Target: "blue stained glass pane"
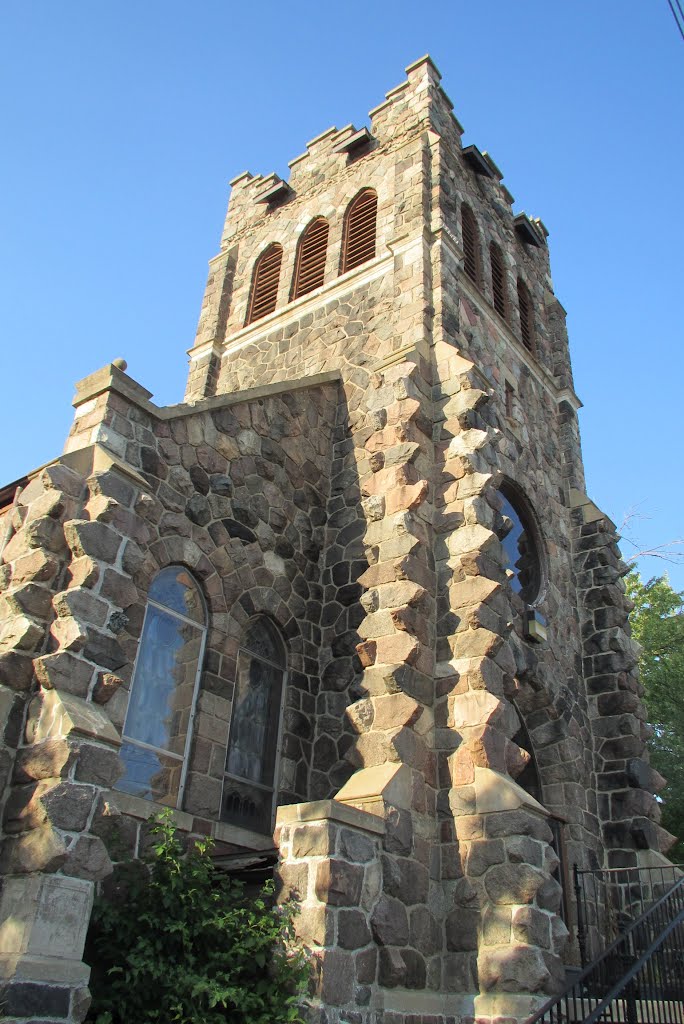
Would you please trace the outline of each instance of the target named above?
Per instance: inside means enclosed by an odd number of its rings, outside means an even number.
[[[238,659],[238,667],[226,765],[226,771],[232,775],[272,787],[274,782],[276,751],[283,677],[282,671],[251,656],[245,652],[241,652]]]
[[[149,604],[147,610],[125,727],[125,736],[177,754],[183,755],[191,710],[202,635],[201,629]]]
[[[509,581],[515,592],[520,592],[521,588],[519,576],[516,567],[519,557],[519,544],[524,530],[517,512],[505,496],[501,494],[502,514],[510,520],[510,527],[502,542],[507,559]]]
[[[507,560],[507,575],[512,589],[521,596],[525,602],[531,603],[537,598],[541,585],[541,563],[531,530],[526,526],[518,511],[505,494],[500,491],[499,495],[501,502],[503,516],[508,520],[507,531],[501,540]]]
[[[124,742],[119,752],[125,768],[125,773],[116,785],[116,789],[144,799],[150,799],[159,803],[175,806],[178,794],[182,765],[182,761],[159,752],[139,747],[135,744]]]
[[[202,598],[198,588],[189,571],[182,566],[169,566],[160,572],[155,578],[150,587],[149,598],[162,605],[185,616],[193,619],[199,623],[204,623],[205,614]]]

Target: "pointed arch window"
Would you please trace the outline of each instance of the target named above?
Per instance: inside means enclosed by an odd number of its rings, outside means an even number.
[[[533,605],[539,597],[544,582],[543,547],[540,534],[527,501],[515,486],[510,481],[504,481],[499,488],[498,495],[502,519],[498,533],[503,549],[505,574],[513,591],[528,605]]]
[[[115,789],[171,806],[181,806],[198,688],[206,637],[206,608],[200,589],[191,574],[184,566],[174,565],[161,570],[150,587],[123,733],[120,754],[126,770]]]
[[[276,307],[280,274],[283,252],[282,246],[278,243],[272,243],[261,253],[255,264],[253,276],[250,302],[246,324],[251,323],[266,316],[275,311]]]
[[[532,302],[529,290],[522,279],[518,278],[517,286],[518,302],[520,320],[521,338],[524,345],[530,352],[534,353],[535,349],[534,336],[534,322]]]
[[[341,273],[344,273],[374,258],[376,251],[377,195],[373,189],[364,189],[351,202],[346,212],[344,229]]]
[[[269,834],[273,827],[286,674],[286,654],[284,644],[276,628],[266,617],[260,616],[247,624],[238,653],[236,679],[223,785],[222,819],[252,831]]]
[[[328,220],[318,216],[305,229],[300,239],[298,247],[292,293],[293,300],[308,293],[321,286],[324,280],[329,228]]]
[[[465,256],[464,267],[466,274],[476,285],[480,286],[480,267],[478,237],[477,227],[473,213],[468,206],[462,205],[461,210],[461,223],[463,248]]]
[[[490,245],[490,261],[492,285],[493,303],[496,310],[503,319],[507,319],[508,304],[507,301],[504,265],[503,259],[500,248],[493,241]]]

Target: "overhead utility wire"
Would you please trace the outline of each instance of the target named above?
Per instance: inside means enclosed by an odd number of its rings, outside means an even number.
[[[680,0],[668,0],[668,4],[671,10],[681,36],[684,40],[684,12],[681,7]]]

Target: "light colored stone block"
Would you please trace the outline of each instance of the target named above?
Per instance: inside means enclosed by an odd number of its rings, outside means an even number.
[[[39,742],[43,740],[76,734],[97,738],[117,746],[121,743],[120,737],[106,713],[99,707],[81,698],[54,690],[46,690],[32,700],[27,727],[27,737],[30,742]]]
[[[32,956],[58,958],[81,961],[93,900],[94,884],[87,880],[57,875],[32,875],[21,877],[10,877],[5,880],[0,903],[0,953],[5,954],[28,954]]]
[[[336,801],[362,808],[373,809],[372,813],[383,813],[377,809],[384,801],[400,808],[411,808],[412,788],[411,772],[406,764],[387,763],[361,769],[354,774],[336,795]]]
[[[515,810],[524,807],[546,817],[550,816],[549,811],[513,780],[491,769],[482,767],[474,767],[475,776],[474,785],[476,793],[476,811],[481,814],[506,810]]]

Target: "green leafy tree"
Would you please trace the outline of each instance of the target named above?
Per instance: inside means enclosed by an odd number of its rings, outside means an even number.
[[[160,816],[151,827],[152,853],[148,865],[128,864],[123,890],[96,901],[88,942],[89,961],[93,966],[91,989],[94,997],[88,1020],[96,1024],[226,1024],[300,1024],[298,1004],[309,972],[305,955],[291,947],[294,904],[276,905],[271,882],[255,897],[246,895],[244,887],[215,868],[210,855],[211,841],[199,841],[186,855],[169,815]]]
[[[679,838],[678,844],[669,852],[672,859],[684,861],[684,594],[673,590],[666,576],[656,577],[644,583],[635,569],[626,578],[628,596],[635,603],[631,619],[633,637],[641,644],[640,670],[649,720],[655,731],[650,743],[652,764],[667,780],[667,785],[660,795],[663,801],[662,825]]]

